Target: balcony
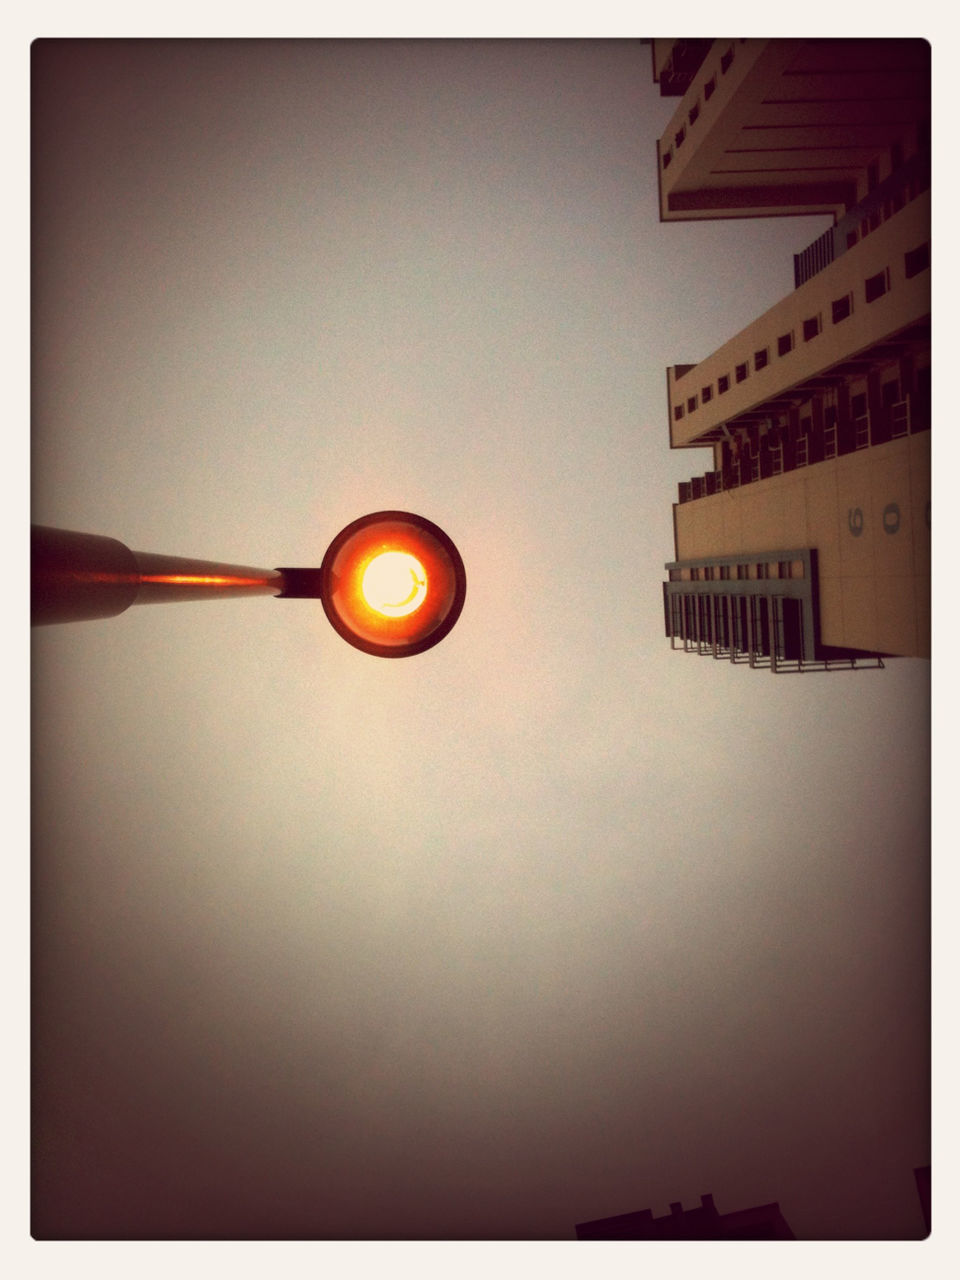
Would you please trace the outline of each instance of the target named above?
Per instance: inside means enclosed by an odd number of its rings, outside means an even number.
[[[927,252],[930,236],[930,201],[928,192],[920,195],[798,289],[792,292],[698,364],[673,366],[667,369],[667,396],[671,448],[717,446],[728,432],[776,417],[828,383],[846,380],[852,368],[890,359],[894,347],[917,358],[929,349],[930,275],[926,252],[919,269],[914,265],[921,249]]]
[[[906,392],[903,398],[883,405],[874,413],[869,410],[850,416],[845,412],[838,418],[835,410],[827,409],[819,425],[814,426],[811,418],[804,419],[798,427],[776,427],[753,438],[741,436],[735,446],[723,445],[721,468],[678,484],[678,503],[682,504],[769,478],[930,429],[929,399],[924,393],[927,385],[919,377],[917,389]]]

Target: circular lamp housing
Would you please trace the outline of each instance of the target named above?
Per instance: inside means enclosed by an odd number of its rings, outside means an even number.
[[[439,642],[452,629],[462,610],[467,590],[464,564],[452,540],[437,526],[419,515],[402,511],[380,511],[364,516],[345,527],[332,541],[321,564],[321,600],[330,624],[347,642],[367,653],[384,657],[401,657],[423,652]]]

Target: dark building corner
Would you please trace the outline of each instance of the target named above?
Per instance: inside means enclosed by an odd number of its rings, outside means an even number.
[[[775,1202],[725,1214],[718,1213],[712,1194],[703,1194],[699,1206],[684,1211],[681,1202],[671,1202],[669,1214],[656,1218],[649,1209],[576,1224],[577,1239],[614,1240],[671,1239],[710,1240],[734,1239],[747,1240],[791,1240],[796,1238]]]

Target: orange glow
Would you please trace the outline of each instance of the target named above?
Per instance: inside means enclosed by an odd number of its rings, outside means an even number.
[[[388,618],[401,618],[413,613],[421,607],[427,596],[426,572],[421,562],[409,552],[400,550],[388,550],[375,555],[367,564],[361,579],[361,592],[365,601],[372,609]]]
[[[269,577],[208,576],[184,574],[141,574],[139,582],[172,585],[225,586],[233,587],[262,585],[272,581]]]

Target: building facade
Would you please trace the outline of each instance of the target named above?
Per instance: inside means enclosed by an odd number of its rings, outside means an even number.
[[[577,1238],[599,1240],[762,1240],[791,1240],[795,1238],[776,1202],[724,1214],[718,1213],[712,1194],[701,1195],[701,1205],[684,1211],[681,1202],[671,1203],[669,1214],[655,1218],[649,1209],[582,1223],[576,1226]]]
[[[663,590],[666,633],[675,647],[785,672],[883,664],[884,657],[930,655],[930,50],[926,42],[909,40],[743,40],[653,41],[654,78],[679,104],[657,147],[661,221],[826,213],[833,225],[794,259],[794,291],[700,362],[672,366],[666,377],[671,448],[711,448],[711,469],[681,485],[674,511],[675,554]]]

